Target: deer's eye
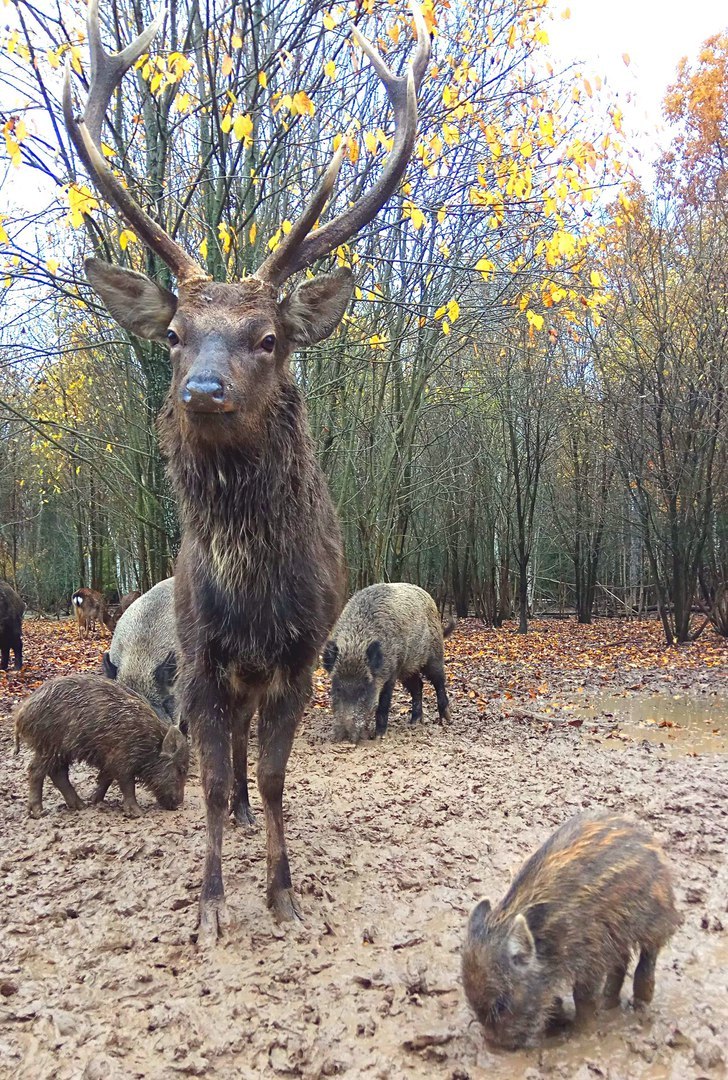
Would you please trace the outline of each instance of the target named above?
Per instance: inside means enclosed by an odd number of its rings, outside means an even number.
[[[276,340],[275,335],[269,334],[263,338],[260,344],[260,348],[267,352],[271,353],[275,350]]]
[[[173,346],[179,343],[179,338],[175,331],[171,329],[166,332],[166,337],[170,345]]]

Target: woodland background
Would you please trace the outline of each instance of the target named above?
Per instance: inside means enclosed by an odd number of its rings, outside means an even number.
[[[664,103],[675,136],[648,189],[633,178],[618,105],[575,69],[555,71],[549,59],[547,0],[428,0],[424,8],[433,36],[433,59],[423,88],[417,153],[402,189],[368,229],[320,266],[350,263],[357,277],[356,299],[337,334],[293,361],[306,392],[314,438],[341,514],[352,588],[385,579],[417,581],[445,605],[496,624],[516,614],[524,631],[532,610],[624,614],[659,609],[667,641],[686,640],[710,618],[728,634],[728,515],[725,387],[728,362],[728,34],[719,34],[679,68]],[[180,534],[155,434],[155,419],[170,379],[166,349],[126,337],[98,304],[82,276],[82,257],[93,252],[171,284],[167,270],[95,195],[74,160],[60,117],[61,72],[70,58],[76,93],[83,95],[86,55],[83,4],[14,2],[0,40],[0,93],[6,214],[0,216],[0,570],[34,609],[60,611],[80,583],[107,591],[146,588],[171,572]],[[412,50],[412,21],[403,4],[366,0],[350,5],[293,0],[179,0],[170,10],[152,51],[125,80],[105,131],[107,157],[146,207],[220,280],[252,272],[294,219],[344,130],[354,134],[333,209],[371,182],[390,144],[391,119],[376,78],[348,34],[355,21],[398,69]],[[121,46],[152,17],[147,0],[104,0],[101,14],[107,45]]]

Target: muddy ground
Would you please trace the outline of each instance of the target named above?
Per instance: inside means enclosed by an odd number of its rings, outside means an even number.
[[[287,781],[287,833],[293,876],[305,916],[305,924],[278,928],[264,906],[265,836],[230,825],[223,854],[228,904],[235,923],[226,941],[205,952],[196,945],[195,920],[204,844],[203,806],[197,776],[191,780],[183,810],[168,814],[141,790],[144,819],[126,820],[114,787],[106,805],[71,814],[47,782],[43,819],[26,819],[26,751],[11,757],[10,705],[49,674],[96,663],[104,640],[77,649],[70,626],[26,624],[27,667],[20,675],[0,676],[0,881],[0,1077],[32,1078],[323,1077],[563,1078],[712,1078],[725,1075],[728,1058],[728,758],[720,741],[696,749],[675,727],[664,728],[670,751],[621,729],[618,712],[589,719],[589,704],[606,691],[620,695],[670,694],[699,711],[726,691],[727,644],[707,632],[696,645],[665,653],[655,625],[604,623],[588,629],[565,623],[537,624],[528,644],[510,629],[494,631],[463,623],[448,643],[453,722],[445,731],[434,725],[434,694],[426,689],[424,727],[408,728],[405,695],[396,697],[387,738],[353,747],[331,743],[323,675],[293,751]],[[597,1019],[590,1030],[551,1037],[536,1049],[502,1055],[488,1049],[464,1001],[459,979],[459,949],[469,908],[479,896],[500,897],[521,860],[570,814],[591,806],[626,811],[648,822],[663,841],[674,867],[677,899],[685,922],[660,957],[655,1000],[642,1014],[628,1004]],[[91,794],[92,774],[80,766],[72,773],[82,796]]]

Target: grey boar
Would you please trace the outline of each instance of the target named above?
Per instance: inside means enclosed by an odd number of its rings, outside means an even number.
[[[24,604],[20,597],[10,585],[5,582],[0,581],[0,670],[8,670],[11,648],[14,654],[14,666],[18,671],[22,666],[22,619],[24,608]]]
[[[141,596],[123,613],[114,632],[110,647],[103,657],[103,672],[108,678],[117,679],[123,685],[144,697],[152,706],[162,719],[174,720],[176,712],[174,691],[177,669],[177,647],[174,606],[174,577],[159,583]]]
[[[375,734],[382,735],[386,732],[394,684],[399,680],[412,696],[411,723],[422,719],[422,702],[423,674],[435,687],[440,722],[451,720],[445,686],[443,638],[455,628],[452,622],[444,631],[434,599],[424,590],[408,583],[385,583],[370,586],[354,594],[346,605],[322,654],[323,667],[332,675],[331,702],[340,737],[346,737],[357,743],[362,737],[371,718],[375,714]]]
[[[493,908],[486,899],[478,903],[471,914],[462,955],[462,976],[465,995],[489,1040],[509,1050],[533,1043],[552,1020],[561,1020],[561,1003],[555,992],[560,984],[572,987],[577,1022],[593,1013],[600,992],[607,1007],[616,1007],[633,949],[641,950],[633,981],[635,1003],[648,1003],[653,997],[655,965],[659,951],[682,921],[675,908],[670,873],[663,854],[653,837],[642,827],[622,817],[584,813],[569,820],[522,866],[502,901]]]
[[[101,593],[87,588],[80,588],[73,593],[71,598],[77,622],[78,637],[88,636],[89,632],[95,630],[98,622],[104,619],[106,608],[105,602]]]
[[[100,770],[91,803],[102,802],[112,781],[119,784],[126,814],[137,818],[142,812],[135,798],[135,780],[149,789],[163,808],[173,810],[182,804],[189,765],[189,748],[186,738],[177,728],[162,721],[144,700],[100,675],[85,673],[52,678],[31,694],[15,711],[15,753],[23,740],[35,752],[29,768],[29,816],[38,818],[42,812],[42,790],[45,777],[49,776],[64,798],[69,809],[77,810],[85,806],[69,780],[69,766],[76,761],[84,761]]]

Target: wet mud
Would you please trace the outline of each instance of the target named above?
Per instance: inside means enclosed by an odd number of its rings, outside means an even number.
[[[676,755],[628,732],[615,755],[602,724],[619,731],[619,718],[605,717],[600,692],[622,693],[618,673],[582,686],[583,705],[594,703],[593,718],[573,715],[574,670],[550,670],[548,686],[506,688],[487,633],[472,625],[449,640],[453,722],[443,730],[435,724],[434,693],[425,691],[425,725],[410,729],[407,697],[397,694],[386,739],[353,747],[331,743],[323,680],[297,739],[289,767],[285,806],[292,871],[305,919],[300,925],[277,927],[264,905],[265,846],[260,801],[253,791],[258,832],[230,825],[225,836],[224,869],[232,926],[226,940],[203,952],[195,938],[196,909],[204,848],[204,809],[198,779],[193,775],[183,809],[169,814],[141,789],[142,820],[124,819],[119,792],[111,788],[107,805],[70,813],[56,790],[47,785],[43,819],[26,818],[26,751],[13,758],[7,706],[18,694],[17,682],[0,685],[0,786],[2,903],[0,945],[0,1077],[100,1080],[137,1077],[443,1077],[451,1080],[568,1078],[711,1079],[725,1076],[728,1050],[728,755],[712,749]],[[624,993],[621,1009],[598,1016],[587,1030],[565,1032],[523,1052],[498,1054],[488,1048],[464,1001],[459,976],[459,951],[469,909],[480,896],[500,897],[519,864],[561,821],[583,808],[601,808],[630,813],[646,822],[663,842],[674,869],[676,898],[685,921],[659,958],[654,1002],[637,1013]],[[714,664],[709,685],[699,665],[695,677],[702,703],[724,685],[727,666]],[[93,790],[93,773],[81,766],[72,773],[83,798]]]

